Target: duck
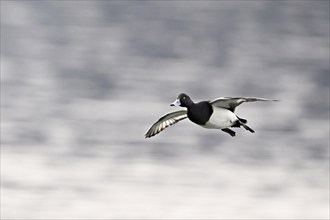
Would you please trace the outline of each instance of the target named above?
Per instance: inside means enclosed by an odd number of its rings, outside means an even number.
[[[145,138],[150,138],[160,133],[166,128],[179,122],[187,118],[192,122],[204,128],[211,129],[218,129],[228,134],[233,137],[236,136],[236,132],[230,128],[238,128],[242,127],[246,130],[252,133],[256,133],[253,129],[247,125],[247,120],[236,115],[235,112],[235,108],[241,104],[245,102],[254,102],[258,101],[267,102],[278,101],[280,100],[252,97],[222,97],[209,101],[202,101],[195,104],[188,95],[184,93],[180,93],[177,98],[170,106],[183,107],[187,109],[171,112],[166,114],[153,124],[149,130],[145,133]]]

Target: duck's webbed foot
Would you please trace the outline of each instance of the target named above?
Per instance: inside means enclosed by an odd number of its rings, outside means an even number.
[[[227,133],[233,137],[236,135],[235,131],[232,130],[228,128],[223,128],[225,129],[220,129],[224,132]]]

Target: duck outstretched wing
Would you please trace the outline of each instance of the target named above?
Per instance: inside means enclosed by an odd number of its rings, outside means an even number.
[[[235,108],[244,102],[248,102],[263,101],[268,101],[266,102],[273,101],[278,101],[280,100],[275,100],[262,98],[250,97],[220,97],[222,98],[218,98],[209,102],[212,106],[217,107],[225,108],[233,112],[235,111]]]
[[[145,138],[149,138],[159,133],[169,126],[170,126],[186,118],[187,118],[187,111],[185,110],[179,110],[181,111],[177,111],[169,113],[160,118],[157,122],[155,122],[145,135]]]

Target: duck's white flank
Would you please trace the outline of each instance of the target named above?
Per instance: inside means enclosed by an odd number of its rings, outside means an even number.
[[[227,109],[215,107],[213,107],[213,113],[210,118],[208,122],[204,125],[201,127],[212,129],[222,129],[227,128],[233,125],[234,122],[238,120],[237,116],[231,111]]]

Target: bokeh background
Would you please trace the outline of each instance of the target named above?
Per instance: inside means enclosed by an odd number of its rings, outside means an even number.
[[[200,219],[329,219],[329,1],[1,1],[1,219],[123,219],[127,218]],[[212,99],[223,96],[251,96],[281,99],[276,103],[245,103],[237,109],[238,116],[249,119],[249,125],[257,131],[254,135],[240,128],[235,139],[220,131],[203,129],[187,120],[175,125],[150,139],[145,139],[144,134],[159,117],[175,109],[169,105],[180,92],[187,92],[195,101]]]

